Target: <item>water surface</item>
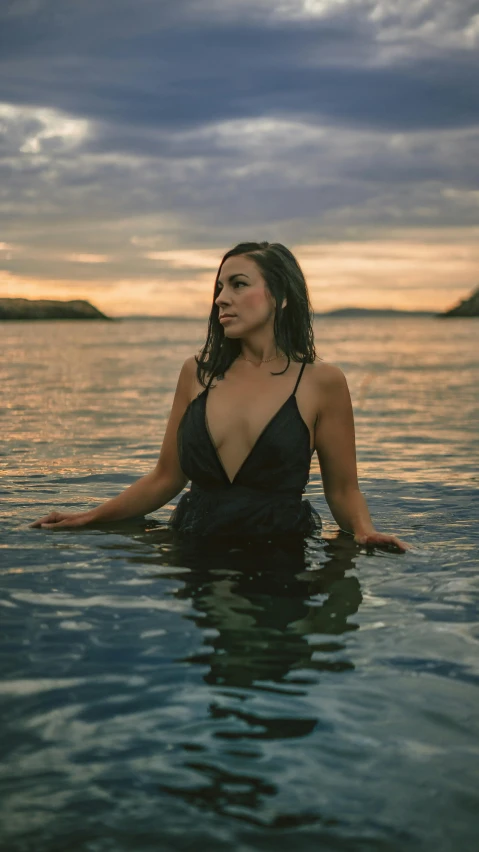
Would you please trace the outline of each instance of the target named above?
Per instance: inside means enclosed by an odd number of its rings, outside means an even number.
[[[204,850],[388,850],[476,850],[478,828],[478,714],[477,357],[477,320],[391,319],[324,319],[316,322],[317,353],[346,371],[355,410],[360,481],[378,529],[398,534],[414,546],[407,555],[366,551],[338,532],[322,494],[318,463],[314,458],[307,495],[324,519],[324,536],[298,543],[195,549],[173,537],[165,525],[173,504],[148,517],[95,529],[47,531],[29,529],[27,524],[53,508],[83,511],[114,495],[155,466],[181,363],[201,345],[206,326],[203,321],[47,322],[1,322],[2,402],[0,575],[2,624],[0,702],[2,712],[0,790],[3,846],[8,852]]]

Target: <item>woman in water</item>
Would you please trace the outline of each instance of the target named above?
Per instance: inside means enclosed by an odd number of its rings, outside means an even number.
[[[357,480],[353,413],[347,383],[340,369],[317,358],[314,346],[311,305],[304,276],[293,254],[283,244],[241,243],[224,255],[217,275],[207,337],[199,356],[190,356],[182,366],[157,466],[116,497],[92,510],[73,514],[53,512],[30,525],[47,529],[82,526],[147,515],[171,501],[191,481],[191,488],[183,494],[169,521],[172,530],[201,537],[229,535],[249,536],[308,535],[321,528],[321,520],[309,502],[301,498],[308,481],[312,453],[318,454],[325,497],[339,528],[353,535],[357,543],[406,550],[408,546],[395,536],[376,531]]]

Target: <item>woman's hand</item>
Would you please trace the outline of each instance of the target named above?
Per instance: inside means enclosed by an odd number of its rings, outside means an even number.
[[[78,527],[85,526],[93,520],[91,512],[73,513],[67,513],[52,511],[51,513],[28,526],[45,529],[53,529],[71,527]]]
[[[383,534],[375,530],[367,534],[357,534],[353,537],[355,542],[370,547],[376,546],[381,547],[398,549],[402,552],[408,550],[410,546],[393,535]]]

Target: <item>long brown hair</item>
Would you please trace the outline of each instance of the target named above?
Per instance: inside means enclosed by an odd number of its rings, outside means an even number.
[[[257,242],[239,243],[227,252],[222,259],[216,276],[212,306],[209,318],[206,342],[195,359],[197,363],[197,377],[200,384],[206,388],[207,380],[224,374],[241,352],[241,340],[225,338],[223,327],[219,321],[219,307],[214,303],[219,294],[218,281],[223,264],[228,258],[239,255],[244,255],[253,259],[261,271],[268,289],[276,302],[276,308],[274,322],[274,333],[276,345],[287,357],[288,361],[284,370],[271,375],[282,375],[288,368],[291,360],[312,363],[316,358],[312,323],[313,319],[313,312],[304,275],[296,259],[289,249],[279,243]],[[285,297],[288,302],[283,309],[282,304]]]

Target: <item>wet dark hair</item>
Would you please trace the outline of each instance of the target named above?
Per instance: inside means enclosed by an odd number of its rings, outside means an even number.
[[[280,243],[257,242],[246,242],[237,245],[226,253],[222,259],[216,276],[212,306],[209,318],[206,342],[195,359],[197,363],[197,377],[200,384],[206,388],[207,379],[223,375],[241,352],[241,340],[225,338],[223,327],[219,321],[219,307],[214,303],[219,294],[218,281],[223,264],[228,258],[239,255],[244,255],[253,259],[261,271],[269,291],[275,300],[276,308],[274,323],[274,333],[276,345],[288,358],[285,370],[271,375],[282,375],[288,368],[291,360],[312,363],[316,360],[312,322],[313,314],[306,282],[302,271],[292,252]],[[283,309],[282,304],[285,297],[288,302]]]

